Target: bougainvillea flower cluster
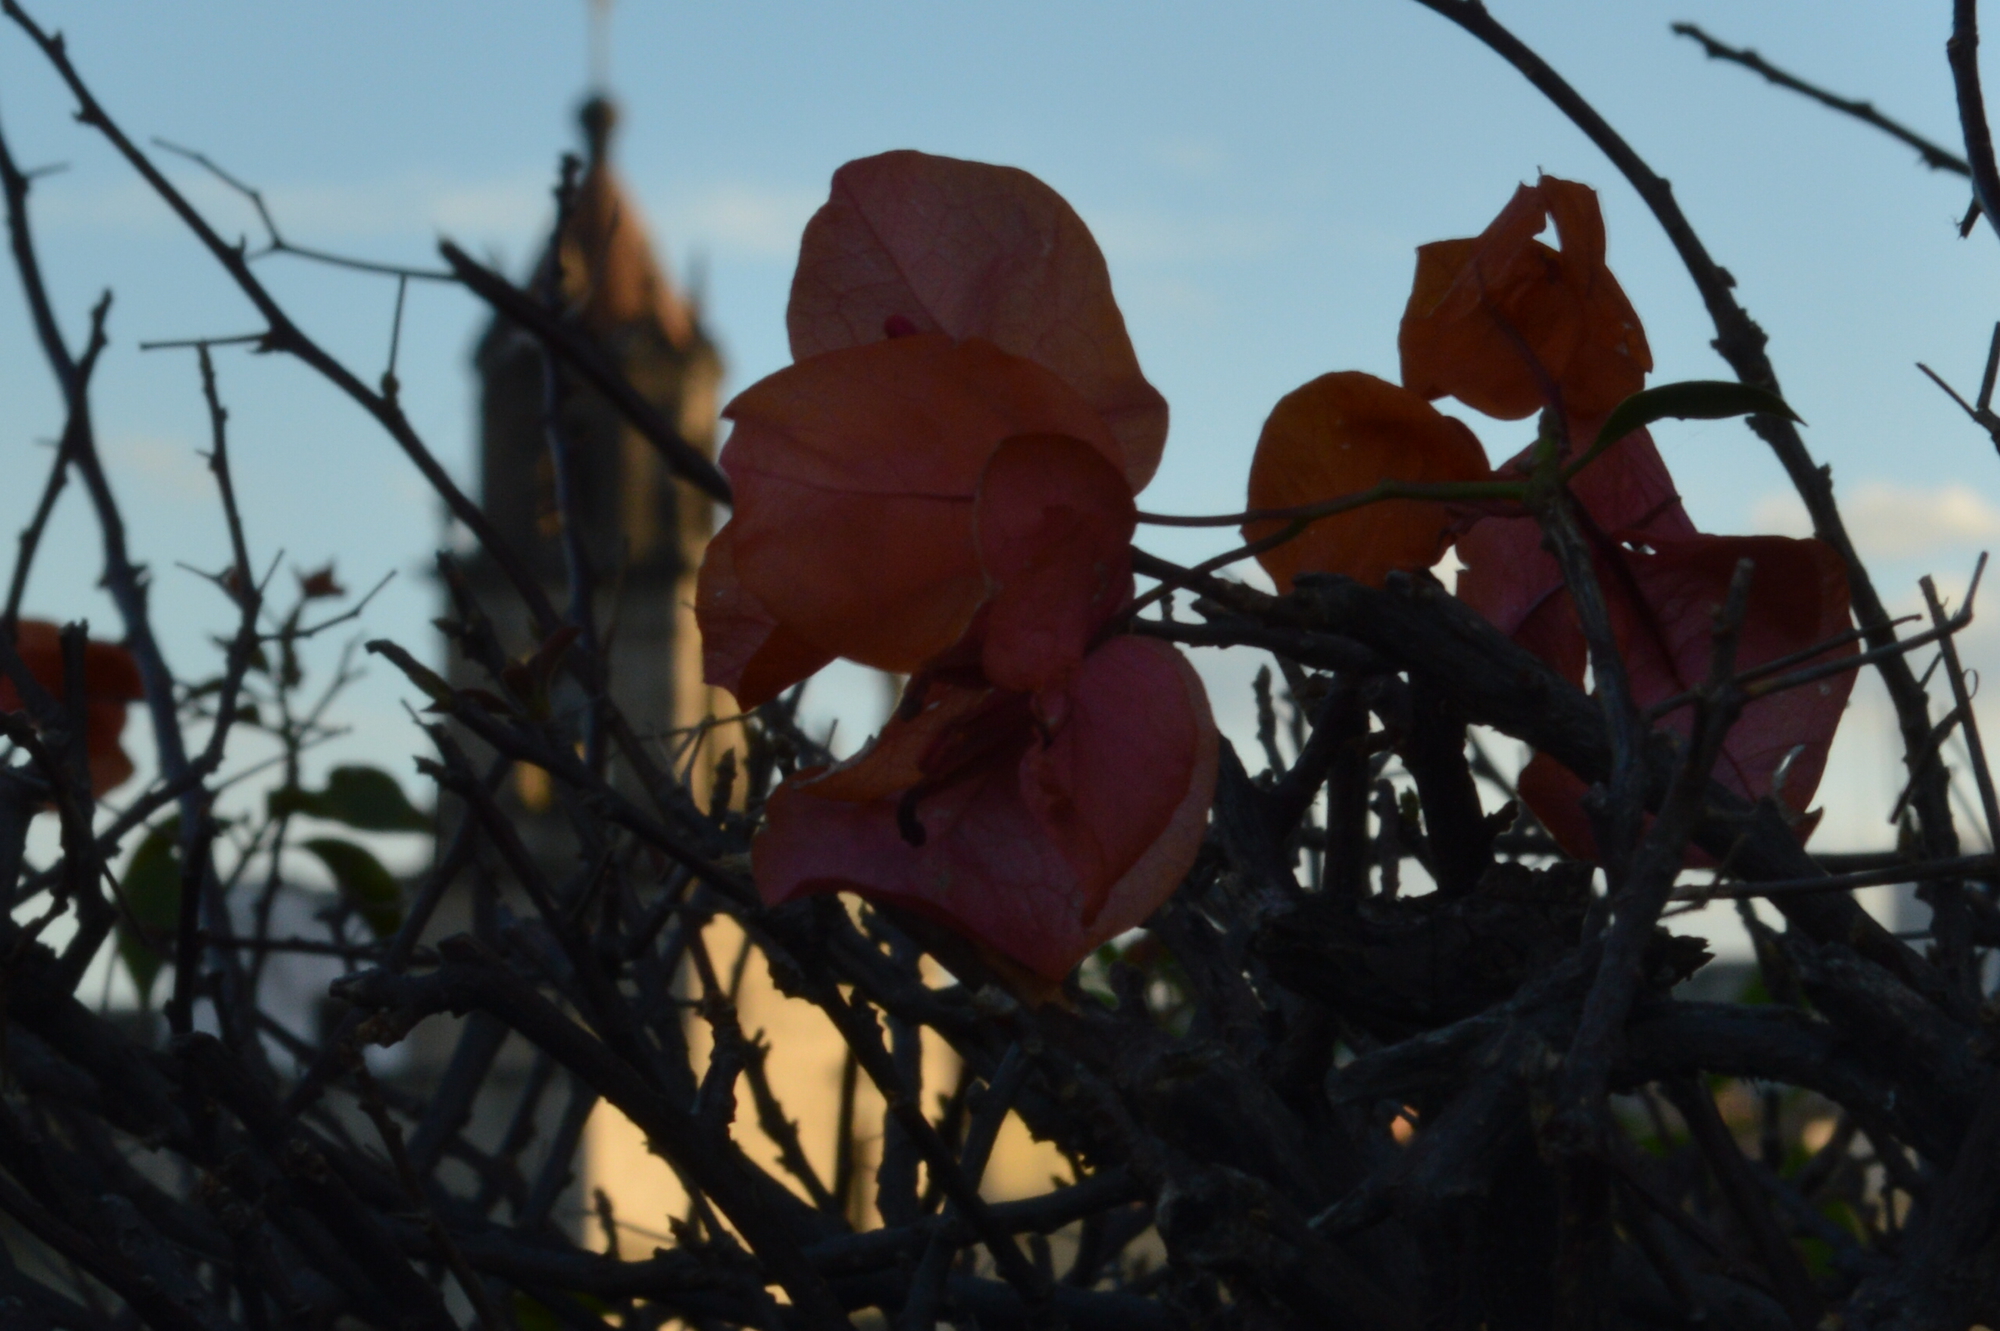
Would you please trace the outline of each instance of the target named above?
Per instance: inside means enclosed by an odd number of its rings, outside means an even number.
[[[770,797],[752,868],[767,902],[845,889],[927,915],[1047,979],[1059,979],[1096,945],[1144,920],[1183,877],[1201,843],[1219,744],[1201,685],[1180,653],[1160,642],[1109,634],[1112,618],[1130,599],[1134,497],[1155,471],[1166,437],[1166,404],[1140,374],[1100,253],[1083,223],[1051,188],[1020,171],[901,151],[847,164],[805,234],[788,319],[795,364],[746,389],[725,411],[735,426],[720,461],[736,492],[732,520],[713,538],[697,590],[707,678],[754,707],[839,657],[910,677],[901,706],[878,737],[850,761],[796,775]]]
[[[1517,193],[1481,236],[1423,245],[1399,337],[1402,386],[1359,374],[1324,375],[1281,401],[1260,441],[1248,493],[1252,510],[1298,506],[1365,489],[1379,481],[1525,480],[1532,447],[1490,473],[1468,430],[1430,405],[1445,395],[1504,421],[1547,412],[1575,459],[1591,444],[1617,404],[1642,389],[1653,362],[1638,317],[1605,263],[1605,235],[1596,197],[1586,186],[1545,176]],[[1712,618],[1740,558],[1754,560],[1755,573],[1736,660],[1742,670],[1830,642],[1850,628],[1844,565],[1819,540],[1717,536],[1697,531],[1648,432],[1639,429],[1618,440],[1568,482],[1593,546],[1596,571],[1637,705],[1649,708],[1683,694],[1708,674]],[[1379,585],[1390,570],[1429,567],[1454,543],[1461,562],[1458,596],[1575,683],[1585,683],[1588,651],[1561,573],[1534,519],[1522,511],[1402,500],[1317,520],[1298,539],[1259,556],[1282,590],[1302,571],[1342,573]],[[1715,777],[1741,796],[1775,796],[1800,819],[1818,783],[1853,677],[1846,673],[1751,701],[1728,736]],[[1594,857],[1581,781],[1540,754],[1520,776],[1521,795],[1566,851]],[[1245,525],[1253,541],[1284,525],[1267,521]],[[1685,731],[1690,714],[1682,708],[1662,723]],[[1535,239],[1552,221],[1559,249]],[[1857,649],[1844,644],[1826,649],[1825,660]]]
[[[93,641],[85,643],[83,671],[87,758],[93,794],[101,796],[130,778],[135,768],[120,743],[129,703],[143,698],[143,684],[131,653],[119,645]],[[14,649],[32,676],[52,695],[60,699],[65,686],[59,628],[51,622],[26,619],[17,622]],[[0,674],[0,711],[20,711],[23,702],[11,681]]]

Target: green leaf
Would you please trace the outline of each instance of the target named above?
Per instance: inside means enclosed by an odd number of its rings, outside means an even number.
[[[315,814],[320,795],[297,786],[287,786],[270,791],[267,795],[267,809],[269,816],[274,819],[302,813]]]
[[[522,1331],[561,1331],[562,1323],[550,1309],[530,1296],[516,1290],[513,1296],[513,1310],[516,1321]]]
[[[1590,450],[1590,457],[1632,432],[1665,418],[1688,419],[1718,419],[1751,414],[1770,414],[1801,423],[1802,419],[1776,394],[1761,388],[1733,381],[1696,381],[1675,382],[1640,391],[1619,403],[1600,430]]]
[[[119,886],[130,918],[120,918],[117,928],[117,951],[140,993],[142,1003],[149,1003],[152,989],[165,958],[147,938],[164,941],[172,937],[178,926],[181,869],[178,853],[178,818],[171,818],[149,832],[130,859]]]
[[[365,766],[341,766],[329,772],[323,797],[324,815],[362,830],[427,832],[432,830],[432,820],[412,805],[395,779],[381,769]]]
[[[543,1303],[520,1291],[515,1291],[512,1300],[512,1310],[521,1331],[560,1331],[566,1323]],[[602,1299],[587,1293],[575,1292],[567,1295],[568,1301],[600,1316],[609,1315],[611,1306]]]
[[[429,832],[432,828],[431,820],[409,801],[399,784],[386,772],[368,766],[341,766],[330,772],[324,789],[316,792],[290,786],[272,792],[266,799],[272,817],[301,813],[345,824],[360,830],[390,832]]]
[[[400,926],[403,916],[401,888],[395,878],[369,851],[351,842],[330,838],[317,838],[304,841],[301,847],[318,857],[335,880],[337,888],[378,938],[387,938]]]

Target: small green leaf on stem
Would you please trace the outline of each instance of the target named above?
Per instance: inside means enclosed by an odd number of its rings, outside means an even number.
[[[149,1002],[152,988],[164,963],[161,948],[171,950],[170,938],[178,923],[181,869],[178,855],[179,819],[171,818],[149,832],[134,853],[119,884],[128,915],[120,920],[117,929],[117,951],[141,996],[142,1004]]]
[[[338,890],[378,938],[387,938],[400,926],[403,916],[401,888],[394,877],[373,854],[357,844],[332,838],[316,838],[302,842],[302,848],[318,857],[335,880]]]
[[[324,790],[315,792],[292,786],[275,791],[267,798],[272,817],[299,813],[342,823],[359,830],[383,832],[428,832],[432,821],[410,802],[392,775],[370,766],[340,766],[329,773]]]
[[[1621,401],[1606,420],[1587,453],[1567,470],[1571,477],[1616,441],[1661,419],[1719,419],[1752,414],[1770,414],[1802,424],[1802,420],[1779,395],[1762,388],[1733,381],[1692,380],[1665,384],[1637,392]]]

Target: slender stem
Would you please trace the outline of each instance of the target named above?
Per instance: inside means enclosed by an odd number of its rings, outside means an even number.
[[[497,313],[534,335],[547,351],[566,362],[596,388],[661,455],[670,468],[713,499],[726,504],[732,502],[731,486],[723,472],[635,389],[627,378],[608,362],[602,352],[573,329],[552,318],[534,298],[473,259],[447,240],[439,248],[458,280]]]
[[[1810,662],[1867,637],[1865,631],[1850,630],[1738,673],[1735,681],[1752,701],[1839,673],[1857,669],[1887,655],[1905,654],[1964,628],[1970,621],[1969,611],[1963,611],[1943,627],[1899,640],[1891,646],[1795,669],[1805,662]],[[1645,713],[1649,724],[1697,700],[1697,690],[1689,690],[1652,705]],[[1895,621],[1899,624],[1914,620],[1916,616],[1907,616]]]
[[[1384,481],[1364,491],[1303,505],[1214,516],[1179,516],[1139,513],[1139,522],[1170,527],[1242,526],[1258,522],[1278,521],[1287,524],[1278,530],[1205,560],[1189,570],[1158,574],[1159,584],[1133,599],[1105,626],[1105,634],[1118,631],[1148,607],[1183,587],[1198,585],[1200,579],[1241,560],[1265,553],[1302,536],[1315,521],[1386,501],[1405,500],[1446,503],[1490,501],[1524,502],[1529,491],[1525,482],[1420,483]]]
[[[1839,112],[1874,127],[1916,150],[1924,166],[1965,176],[1972,174],[1967,161],[1877,110],[1871,102],[1838,96],[1766,62],[1754,49],[1732,47],[1712,37],[1694,23],[1678,22],[1671,24],[1671,31],[1699,43],[1709,58],[1733,63],[1755,72],[1773,84],[1795,92]]]
[[[245,533],[229,467],[226,428],[228,413],[221,400],[212,356],[207,346],[197,348],[204,400],[210,417],[212,449],[207,463],[216,481],[231,542],[238,600],[255,599],[255,589],[251,581],[252,571]]]
[[[357,1054],[351,1073],[360,1091],[361,1106],[375,1128],[410,1204],[419,1211],[425,1228],[472,1305],[482,1331],[505,1331],[512,1321],[495,1302],[484,1281],[474,1271],[450,1233],[433,1208],[409,1156],[401,1130],[391,1116],[380,1091],[365,1064]]]
[[[1587,1140],[1601,1113],[1614,1047],[1640,986],[1645,950],[1683,859],[1686,844],[1701,816],[1711,771],[1743,701],[1730,683],[1751,580],[1752,564],[1745,559],[1736,566],[1724,606],[1714,622],[1711,664],[1690,742],[1657,817],[1641,841],[1613,899],[1614,919],[1606,933],[1603,951],[1563,1070],[1561,1098],[1570,1131]]]
[[[1918,893],[1932,907],[1932,928],[1935,940],[1933,956],[1967,1010],[1976,1009],[1982,996],[1971,909],[1963,881],[1947,878],[1934,880]],[[1957,718],[1966,738],[1987,816],[1988,850],[1994,849],[1994,829],[2000,825],[2000,814],[1996,814],[1992,783],[1964,676],[1951,635],[1940,636],[1940,653],[1956,705],[1951,716]],[[1919,582],[1934,623],[1942,625],[1945,616],[1932,579],[1927,574]],[[1935,770],[1949,783],[1941,752],[1912,772],[1912,790],[1919,778]],[[1938,742],[1941,747],[1944,736],[1940,732]]]
[[[1984,105],[1978,58],[1977,0],[1953,0],[1953,29],[1945,48],[1953,81],[1974,195],[1989,223],[2000,235],[2000,215],[1996,215],[1996,205],[2000,205],[2000,169],[1996,164],[1990,127]]]
[[[1702,903],[1710,901],[1786,897],[1846,891],[1947,878],[2000,876],[2000,857],[1990,853],[1929,862],[1891,864],[1883,867],[1830,875],[1739,884],[1723,884],[1677,889],[1672,898],[1675,902]]]
[[[1956,708],[1962,715],[1962,727],[1985,818],[1989,850],[2000,849],[2000,804],[1984,749],[1964,671],[1959,660],[1954,639],[1933,579],[1926,574],[1920,582],[1938,639],[1948,681],[1953,693]]]
[[[1597,818],[1600,860],[1605,866],[1614,893],[1619,890],[1626,867],[1626,859],[1637,837],[1647,724],[1639,712],[1590,543],[1583,531],[1575,501],[1561,482],[1558,461],[1567,451],[1558,435],[1537,474],[1529,504],[1560,567],[1587,647],[1599,704],[1606,719],[1613,761],[1601,818]]]
[[[1254,509],[1232,514],[1181,516],[1139,512],[1136,520],[1145,525],[1193,528],[1239,526],[1255,522],[1317,520],[1388,500],[1408,500],[1444,503],[1467,503],[1483,501],[1525,501],[1528,486],[1523,482],[1457,482],[1423,483],[1386,480],[1363,491],[1311,503],[1272,509]]]

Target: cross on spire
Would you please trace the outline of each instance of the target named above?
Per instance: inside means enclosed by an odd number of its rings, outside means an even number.
[[[589,86],[596,92],[604,92],[609,88],[611,47],[610,28],[614,0],[588,0],[589,28]]]

